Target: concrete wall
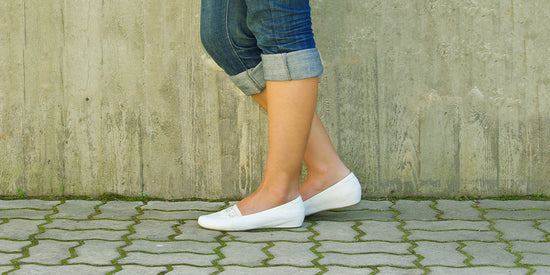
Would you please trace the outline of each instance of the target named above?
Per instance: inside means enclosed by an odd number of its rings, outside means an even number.
[[[199,0],[0,0],[0,195],[82,195],[93,196],[105,193],[168,198],[238,198],[255,189],[262,176],[266,151],[266,115],[248,98],[244,97],[206,55],[199,42]],[[481,1],[445,0],[311,0],[316,38],[326,66],[322,79],[318,110],[344,160],[360,177],[367,197],[402,196],[494,196],[548,193],[550,189],[550,77],[550,1],[485,0]]]

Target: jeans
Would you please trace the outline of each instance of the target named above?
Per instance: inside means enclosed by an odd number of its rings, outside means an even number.
[[[230,77],[233,82],[247,95],[259,94],[266,86],[265,81],[283,81],[303,79],[319,76],[323,72],[323,68],[319,53],[316,47],[311,26],[310,8],[308,0],[201,0],[201,24],[200,31],[202,44],[208,53],[214,60]]]

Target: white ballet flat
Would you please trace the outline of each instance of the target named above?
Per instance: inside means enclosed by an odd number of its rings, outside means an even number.
[[[290,228],[299,227],[303,224],[305,209],[301,196],[298,196],[295,200],[267,210],[252,214],[243,216],[236,205],[231,206],[223,210],[207,215],[199,216],[198,223],[201,227],[214,230],[227,231],[240,231],[264,228]]]
[[[358,180],[354,174],[350,173],[349,175],[334,185],[326,189],[314,196],[304,201],[305,211],[306,216],[314,214],[323,211],[348,207],[357,204],[361,199],[361,186]]]

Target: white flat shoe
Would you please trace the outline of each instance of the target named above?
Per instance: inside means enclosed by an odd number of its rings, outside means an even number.
[[[197,222],[201,227],[214,230],[227,231],[240,231],[264,228],[288,228],[299,227],[302,225],[305,215],[304,205],[300,195],[296,199],[284,204],[267,210],[252,214],[243,216],[236,204],[225,209],[212,214],[200,216]]]
[[[334,185],[326,189],[314,196],[304,201],[305,211],[306,216],[314,214],[323,211],[348,207],[358,203],[361,199],[361,186],[358,180],[354,174],[350,173],[349,175]]]

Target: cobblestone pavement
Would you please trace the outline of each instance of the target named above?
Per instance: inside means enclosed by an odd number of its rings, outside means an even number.
[[[247,232],[220,232],[201,229],[197,224],[197,216],[226,207],[227,203],[198,201],[176,202],[151,201],[147,202],[70,200],[64,201],[29,200],[0,200],[0,273],[5,274],[265,274],[532,274],[550,274],[550,201],[499,201],[495,200],[463,201],[442,200],[428,201],[363,201],[354,207],[343,210],[322,213],[309,217],[301,228],[286,230],[259,230]]]

